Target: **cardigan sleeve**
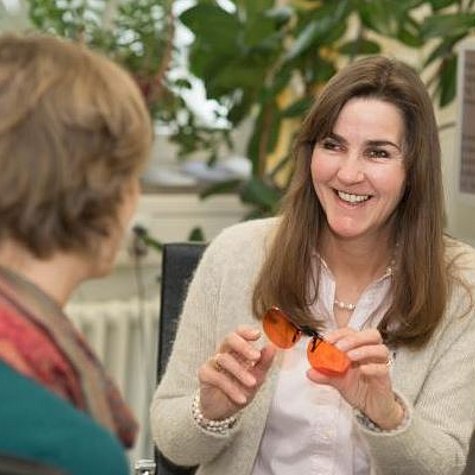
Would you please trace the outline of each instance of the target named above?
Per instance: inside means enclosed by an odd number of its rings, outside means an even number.
[[[467,313],[467,291],[460,288],[448,309],[448,321],[435,336],[424,351],[422,357],[415,352],[405,351],[405,358],[411,360],[411,367],[418,369],[415,360],[420,359],[419,367],[423,373],[423,382],[421,390],[413,401],[399,394],[403,401],[409,417],[408,422],[400,430],[376,432],[357,422],[360,432],[368,444],[375,473],[387,475],[456,475],[464,470],[470,439],[475,423],[475,313]],[[400,374],[400,381],[409,381],[415,374]]]
[[[220,273],[224,266],[229,265],[229,260],[225,257],[227,252],[226,243],[219,236],[206,250],[190,285],[178,327],[176,337],[166,371],[155,393],[151,407],[151,425],[154,441],[165,456],[178,465],[188,466],[206,463],[216,457],[219,453],[231,440],[239,427],[239,422],[226,435],[214,434],[200,428],[192,418],[192,401],[195,393],[198,389],[198,369],[217,349],[218,304],[220,296]]]

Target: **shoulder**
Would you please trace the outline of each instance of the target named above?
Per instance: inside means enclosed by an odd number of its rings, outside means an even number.
[[[445,332],[449,334],[453,331],[453,337],[458,338],[462,334],[469,338],[469,345],[473,346],[473,338],[475,338],[475,249],[471,246],[459,240],[446,236],[445,239],[445,257],[448,281],[448,299],[444,318],[441,323],[440,328],[441,334]]]
[[[445,238],[445,255],[446,261],[450,275],[462,280],[469,284],[475,285],[475,249],[468,244],[454,238],[447,236]]]
[[[86,414],[76,409],[70,404],[34,381],[18,373],[7,365],[0,362],[0,385],[2,389],[2,403],[0,407],[0,451],[6,453],[57,466],[74,475],[96,474],[125,475],[128,469],[124,451],[119,442],[111,433],[101,427]]]
[[[252,220],[236,224],[225,229],[210,243],[209,250],[210,254],[226,256],[240,255],[242,257],[258,254],[262,254],[271,242],[280,221],[278,218],[267,218],[265,219]]]
[[[278,227],[279,219],[275,218],[252,220],[236,224],[224,229],[217,237],[210,242],[205,251],[196,272],[195,276],[207,281],[208,288],[213,281],[217,282],[221,280],[224,274],[233,274],[245,280],[252,277],[259,270]]]
[[[220,243],[225,242],[245,242],[247,243],[252,242],[257,239],[260,240],[265,239],[276,230],[280,221],[279,218],[267,218],[263,219],[256,219],[243,222],[236,224],[224,229],[217,237],[215,241]]]

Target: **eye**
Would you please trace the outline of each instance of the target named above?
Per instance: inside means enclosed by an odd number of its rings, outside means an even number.
[[[319,143],[320,147],[326,150],[333,151],[341,150],[342,146],[339,142],[331,138],[325,138]]]
[[[371,149],[367,152],[367,156],[370,158],[377,158],[375,159],[384,158],[391,158],[391,155],[387,150],[383,149]]]

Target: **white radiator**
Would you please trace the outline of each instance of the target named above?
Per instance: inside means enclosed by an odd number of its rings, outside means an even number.
[[[125,398],[131,407],[140,425],[140,431],[136,446],[131,450],[130,457],[131,461],[151,457],[153,453],[150,433],[148,412],[156,381],[156,365],[159,307],[159,300],[148,300],[141,303],[136,299],[124,301],[86,302],[68,304],[66,312],[84,335],[106,368],[108,372],[116,382]]]

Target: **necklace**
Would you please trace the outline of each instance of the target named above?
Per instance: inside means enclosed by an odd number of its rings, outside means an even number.
[[[335,298],[334,301],[334,305],[343,310],[354,311],[356,307],[356,304],[348,303],[341,301]]]

